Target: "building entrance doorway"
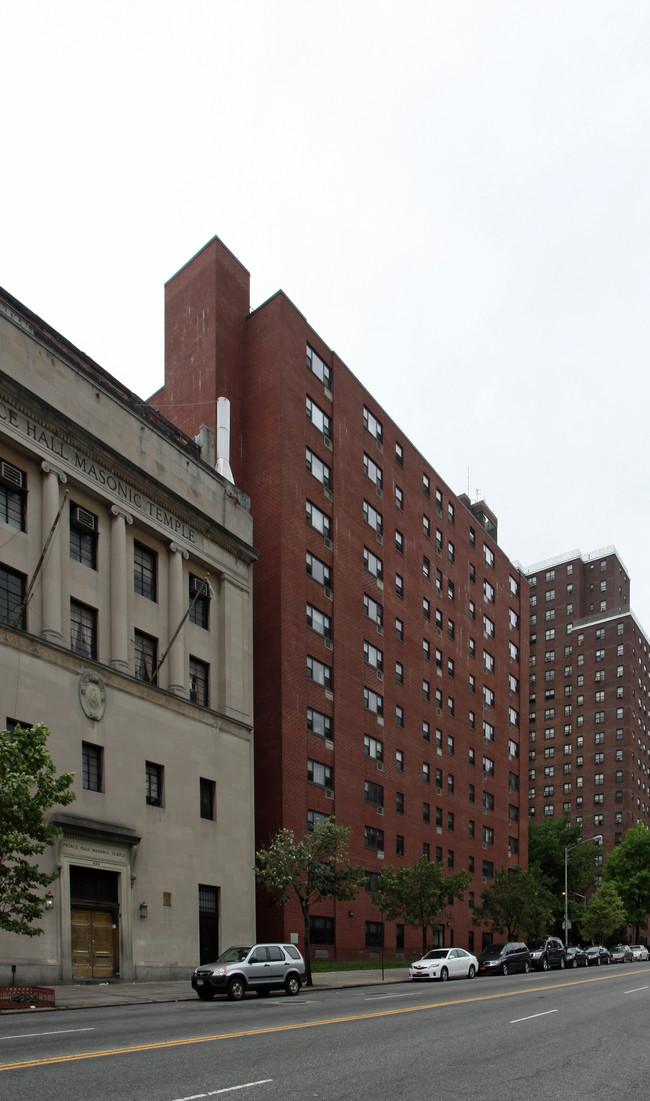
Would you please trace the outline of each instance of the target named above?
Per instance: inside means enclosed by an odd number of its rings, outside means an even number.
[[[72,977],[105,980],[119,976],[119,940],[118,873],[72,865],[70,869]]]

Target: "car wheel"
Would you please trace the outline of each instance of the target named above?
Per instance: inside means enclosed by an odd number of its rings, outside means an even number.
[[[208,1001],[214,999],[214,991],[210,990],[202,989],[197,991],[198,996],[201,1000]]]
[[[227,989],[227,995],[229,999],[234,1001],[241,1000],[244,998],[246,988],[243,980],[238,977],[231,979]]]
[[[525,974],[528,974],[530,970],[530,964],[528,960],[525,960],[523,965],[523,969]]]
[[[605,965],[609,965],[611,961],[609,957],[605,959]]]
[[[470,965],[468,972],[468,976],[467,974],[468,979],[473,979],[475,976],[475,969],[474,965]]]
[[[440,980],[444,982],[448,980],[449,976],[448,968],[444,967],[441,969],[440,976]]]
[[[577,959],[574,957],[571,962],[571,965],[573,968],[577,968],[578,964]]]
[[[502,968],[502,973],[505,977],[508,974],[509,970],[507,963],[503,963]]]
[[[262,997],[261,998],[269,996],[271,990],[267,987],[258,988],[256,992],[258,997]]]
[[[542,961],[542,963],[541,967],[543,971],[547,971],[549,968],[548,960],[545,956]]]
[[[301,987],[301,982],[299,978],[296,974],[290,974],[285,981],[285,990],[288,996],[295,996],[299,994]]]
[[[560,959],[560,969],[564,969],[566,965],[564,956],[563,955]]]
[[[601,961],[599,956],[596,961],[596,965],[599,966],[601,965]]]

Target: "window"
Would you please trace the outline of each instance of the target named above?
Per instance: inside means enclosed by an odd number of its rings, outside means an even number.
[[[423,555],[423,562],[422,566],[423,572],[423,576],[428,579],[430,576],[430,559],[425,555]]]
[[[27,480],[26,473],[7,462],[3,460],[0,463],[0,520],[21,531],[26,531],[26,496]]]
[[[307,730],[317,735],[331,740],[333,736],[332,723],[331,717],[311,708],[307,708]]]
[[[314,375],[322,381],[326,388],[332,390],[332,370],[308,344],[306,347],[306,366]]]
[[[483,655],[483,661],[484,671],[488,673],[494,673],[495,669],[495,660],[493,656],[488,652],[484,650]]]
[[[423,533],[426,538],[430,538],[430,534],[431,528],[430,521],[429,517],[425,514],[423,514]]]
[[[334,785],[332,768],[325,764],[314,760],[308,759],[307,764],[307,776],[308,782],[320,787],[329,789],[333,789]]]
[[[424,494],[428,497],[430,496],[430,479],[428,474],[423,473],[422,480],[423,478],[423,490]]]
[[[395,584],[396,594],[398,598],[402,599],[404,595],[404,581],[403,576],[396,572],[395,579]]]
[[[332,572],[331,567],[322,561],[310,552],[306,551],[306,574],[324,587],[331,590],[332,586]],[[377,560],[380,568],[381,566],[381,560]]]
[[[404,795],[400,792],[396,792],[396,813],[400,814],[404,814]]]
[[[383,945],[383,933],[384,927],[382,922],[365,921],[365,948],[381,948]]]
[[[310,915],[310,943],[313,945],[333,945],[335,942],[335,923],[333,918]]]
[[[494,568],[495,558],[494,553],[490,547],[486,544],[484,544],[484,561],[485,565]]]
[[[495,626],[493,621],[486,615],[483,616],[484,632],[485,636],[493,638],[495,637]]]
[[[306,522],[323,535],[327,539],[331,538],[331,519],[328,515],[324,513],[315,505],[307,499],[306,504]]]
[[[22,629],[26,628],[26,612],[23,606],[26,590],[26,580],[25,576],[4,566],[0,566],[0,623],[10,626],[16,626]]]
[[[483,688],[483,696],[484,706],[494,708],[494,704],[495,700],[494,692],[485,685]]]
[[[395,534],[395,545],[397,553],[403,556],[404,550],[404,537],[402,532],[396,529]]]
[[[365,640],[364,641],[364,661],[379,672],[383,671],[383,651]]]
[[[157,601],[157,554],[148,547],[134,541],[134,589],[136,593],[152,601]]]
[[[321,812],[317,812],[312,810],[308,810],[308,832],[312,832],[322,826],[327,821],[328,815]]]
[[[365,848],[377,851],[384,851],[384,831],[371,826],[365,826],[364,832],[365,834]]]
[[[430,643],[428,639],[423,639],[423,658],[426,662],[430,662]]]
[[[380,717],[383,717],[383,696],[364,686],[364,706],[366,710]]]
[[[135,629],[134,633],[135,677],[140,680],[151,683],[156,683],[155,675],[157,671],[157,639]]]
[[[427,762],[423,762],[422,771],[422,779],[425,784],[430,784],[430,766]]]
[[[375,738],[365,734],[364,739],[364,751],[365,755],[372,759],[379,761],[383,761],[383,742]]]
[[[97,532],[98,526],[97,517],[91,512],[79,505],[71,503],[69,519],[69,552],[72,559],[93,569],[97,569]]]
[[[103,748],[83,741],[82,749],[83,789],[99,792],[103,791]]]
[[[364,786],[364,794],[365,802],[375,806],[384,808],[384,791],[383,786],[369,781],[365,781]]]
[[[189,590],[190,602],[189,621],[194,624],[204,629],[208,629],[209,623],[210,589],[207,581],[191,574],[189,576]]]
[[[331,440],[332,434],[331,419],[308,395],[306,398],[306,416],[325,437]]]
[[[209,665],[206,663],[190,655],[189,660],[189,695],[190,701],[206,707],[209,705]]]
[[[399,510],[403,511],[404,507],[404,494],[402,489],[397,485],[395,487],[395,502],[396,506]]]
[[[396,855],[404,857],[404,836],[397,834],[396,837]]]
[[[422,727],[422,732],[423,738],[426,742],[430,742],[430,726],[429,721],[423,720]]]
[[[399,729],[404,727],[404,709],[401,705],[396,705],[395,711],[395,715],[396,725]]]
[[[487,756],[483,756],[483,774],[484,778],[494,777],[494,772],[495,768],[494,761]]]
[[[484,596],[487,601],[494,603],[495,599],[495,591],[494,587],[486,580],[484,580]]]
[[[376,623],[378,627],[381,627],[383,623],[383,608],[381,604],[376,601],[367,594],[364,594],[364,613],[367,618]]]
[[[379,493],[382,494],[383,482],[383,475],[382,468],[377,464],[364,452],[363,463],[364,473],[375,485]]]
[[[383,532],[383,519],[382,514],[371,505],[368,501],[364,500],[363,505],[363,511],[364,521],[375,531],[378,536],[381,536]]]
[[[82,656],[93,660],[97,660],[97,611],[75,600],[70,600],[70,644],[73,652]]]
[[[308,603],[306,606],[306,622],[308,627],[327,640],[331,640],[332,635],[331,622],[331,618],[320,610]]]
[[[365,876],[365,893],[378,893],[379,889],[379,873],[366,871]]]
[[[400,442],[395,442],[395,460],[397,464],[402,468],[404,464],[404,456],[403,447]]]
[[[403,750],[397,749],[395,753],[395,760],[396,770],[400,772],[404,772],[404,755]]]
[[[332,684],[332,671],[331,667],[322,663],[316,659],[308,655],[307,658],[307,675],[309,680],[321,685],[327,690],[331,690]]]
[[[382,423],[372,414],[368,408],[364,406],[363,413],[364,426],[376,440],[381,445],[383,441],[383,430]]]
[[[404,641],[404,623],[400,618],[396,618],[395,623],[396,635],[397,641]]]
[[[331,490],[332,482],[332,477],[331,468],[322,460],[308,447],[306,449],[306,470],[328,490]]]
[[[163,766],[147,761],[145,765],[146,804],[159,807],[163,805],[162,801],[163,797]]]

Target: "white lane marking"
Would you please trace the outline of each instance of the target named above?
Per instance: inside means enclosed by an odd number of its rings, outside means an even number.
[[[646,990],[648,989],[648,986],[644,986],[642,987],[624,991],[625,994]]]
[[[365,996],[364,1000],[369,1001],[373,1001],[385,999],[390,998],[396,998],[413,997],[415,994],[415,990],[407,993],[393,994],[385,994]]]
[[[245,1089],[259,1085],[272,1083],[273,1079],[266,1079],[253,1082],[250,1082],[203,1093],[192,1095],[186,1097],[174,1099],[174,1101],[193,1101],[234,1091]]]
[[[540,1017],[546,1015],[552,1014],[558,1012],[555,1008],[554,1010],[547,1011],[522,1018],[509,1021],[512,1024],[519,1023]]]
[[[90,1031],[94,1031],[95,1027],[88,1027],[84,1028],[61,1030],[41,1032],[25,1034],[19,1034],[8,1036],[4,1036],[0,1037],[0,1040],[10,1040],[17,1039],[38,1037],[74,1033]]]

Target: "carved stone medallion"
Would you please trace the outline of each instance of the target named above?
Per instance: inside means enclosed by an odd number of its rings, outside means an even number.
[[[93,673],[86,673],[81,676],[79,688],[79,695],[82,708],[87,716],[93,720],[99,720],[103,718],[105,711],[105,686],[101,677]]]

